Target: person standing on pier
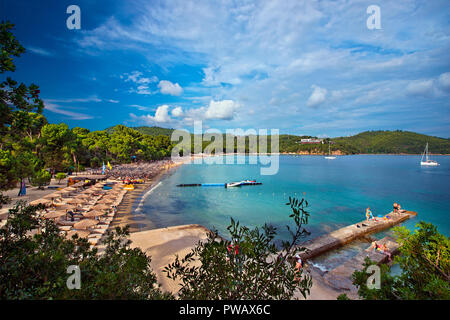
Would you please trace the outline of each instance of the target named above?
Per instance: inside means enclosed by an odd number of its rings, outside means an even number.
[[[368,222],[370,219],[375,220],[372,213],[369,206],[368,208],[367,206],[366,213],[366,218]]]

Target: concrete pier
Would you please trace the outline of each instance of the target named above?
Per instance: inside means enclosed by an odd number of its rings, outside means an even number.
[[[337,290],[348,290],[356,293],[357,289],[352,283],[352,275],[355,270],[362,270],[363,268],[365,258],[368,257],[377,264],[388,262],[388,255],[382,253],[374,249],[369,248],[348,260],[343,264],[327,272],[322,278],[332,287]],[[397,253],[399,246],[392,237],[386,237],[376,242],[380,245],[385,244],[392,256]]]
[[[387,215],[392,218],[386,220],[381,218],[377,218],[378,221],[363,221],[334,231],[330,233],[311,240],[301,244],[299,244],[299,247],[304,247],[308,249],[300,254],[304,262],[305,261],[331,250],[342,246],[356,239],[361,238],[370,234],[382,231],[407,220],[411,217],[417,215],[417,212],[402,210],[400,212],[395,214],[391,212]]]

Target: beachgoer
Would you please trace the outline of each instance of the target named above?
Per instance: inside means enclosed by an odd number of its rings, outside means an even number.
[[[371,244],[370,250],[371,249],[377,250],[379,247],[378,243],[375,241],[374,240]]]
[[[296,264],[295,268],[296,272],[300,272],[300,271],[303,267],[303,263],[301,258],[299,254],[296,254],[295,259],[296,257]],[[301,279],[296,276],[295,279],[295,281],[299,281]]]
[[[393,213],[398,213],[398,204],[395,202],[393,205]]]
[[[375,218],[374,218],[372,213],[370,209],[370,208],[369,206],[366,210],[366,220],[369,221],[371,217],[372,220],[375,220]]]
[[[74,221],[74,214],[70,209],[67,213],[70,217],[72,222]]]
[[[389,262],[393,261],[392,260],[391,257],[391,253],[390,253],[388,248],[387,248],[386,244],[381,244],[383,245],[380,245],[377,249],[382,253],[387,255],[388,257]]]

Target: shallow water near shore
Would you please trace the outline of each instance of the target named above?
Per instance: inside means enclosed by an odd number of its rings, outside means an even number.
[[[306,228],[311,232],[310,239],[336,229],[365,219],[365,210],[369,205],[375,216],[391,212],[393,202],[399,202],[405,210],[418,211],[418,216],[402,224],[412,229],[419,221],[423,220],[437,225],[440,232],[448,236],[450,232],[449,206],[450,200],[450,156],[433,156],[441,165],[437,167],[424,168],[419,165],[420,156],[369,155],[341,156],[333,160],[327,160],[322,156],[301,156],[281,155],[279,170],[276,175],[266,176],[260,174],[260,165],[248,164],[248,155],[245,159],[247,164],[189,164],[181,166],[167,175],[155,189],[145,199],[141,205],[140,212],[146,214],[156,228],[192,223],[201,224],[208,228],[215,228],[226,238],[230,217],[249,227],[260,226],[267,223],[277,227],[279,239],[289,239],[289,234],[286,230],[285,224],[294,225],[289,219],[290,209],[285,204],[290,196],[301,198],[303,194],[309,203],[310,220]],[[237,188],[211,187],[177,187],[176,184],[207,183],[218,183],[238,181],[245,179],[254,179],[264,184],[255,186],[245,186]],[[390,232],[385,232],[375,236],[381,237]],[[236,158],[245,156],[228,156]]]

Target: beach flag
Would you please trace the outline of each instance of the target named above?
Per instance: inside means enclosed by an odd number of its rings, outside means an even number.
[[[103,161],[102,172],[103,176],[105,173],[105,168],[106,170],[105,165]]]
[[[110,171],[111,169],[112,171],[112,167],[109,162],[110,161],[107,161],[107,165]]]

